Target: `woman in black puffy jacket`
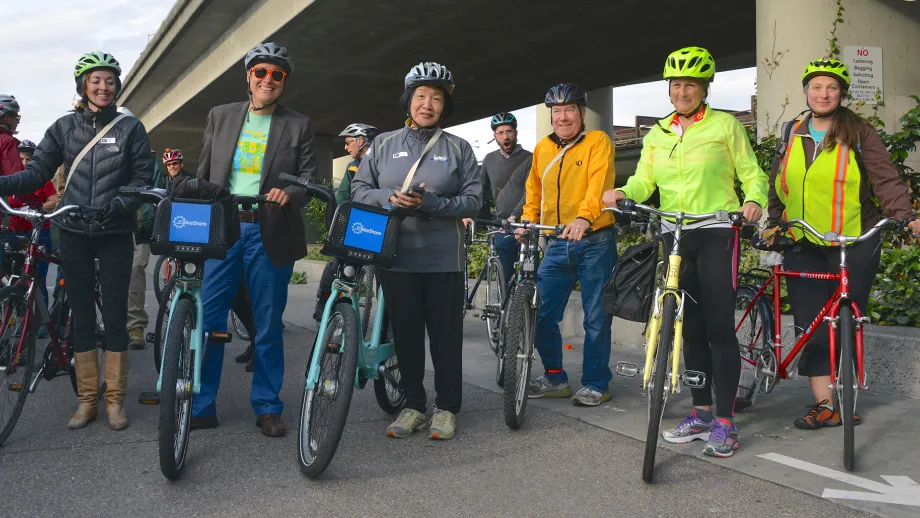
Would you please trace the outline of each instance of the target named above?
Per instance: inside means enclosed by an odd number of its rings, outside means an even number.
[[[135,198],[118,194],[119,188],[126,186],[142,187],[151,183],[155,165],[146,130],[138,119],[127,115],[117,122],[87,152],[74,168],[77,157],[98,134],[120,115],[114,101],[121,89],[121,67],[112,55],[97,51],[80,56],[74,71],[77,92],[82,99],[75,106],[76,110],[58,119],[47,131],[29,165],[22,172],[0,178],[0,194],[4,196],[33,191],[52,178],[58,168],[64,164],[66,183],[59,205],[77,205],[102,209],[95,218],[79,218],[67,215],[53,221],[60,231],[60,260],[67,279],[65,287],[72,309],[72,321],[79,406],[67,425],[72,429],[84,427],[96,417],[100,374],[95,333],[94,285],[96,276],[95,260],[98,259],[105,330],[105,347],[104,378],[107,384],[106,407],[110,428],[120,430],[129,426],[123,405],[127,383],[127,303],[134,248],[132,233],[136,230],[138,202]]]

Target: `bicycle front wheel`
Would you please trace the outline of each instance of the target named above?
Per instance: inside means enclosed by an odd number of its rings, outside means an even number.
[[[849,471],[854,470],[855,458],[855,412],[857,383],[856,378],[856,366],[854,360],[854,319],[851,307],[841,304],[838,317],[838,341],[839,353],[837,385],[838,406],[843,423],[844,447],[844,467]]]
[[[196,321],[195,299],[184,297],[177,302],[173,317],[170,323],[164,347],[165,361],[162,376],[162,387],[160,396],[158,436],[160,468],[163,475],[170,480],[177,480],[181,475],[186,457],[189,438],[192,405],[193,359],[190,347],[193,334],[202,330],[195,329]]]
[[[535,310],[532,304],[536,291],[536,285],[526,281],[513,290],[509,304],[508,317],[505,324],[504,355],[504,383],[503,402],[505,422],[509,428],[518,429],[522,425],[528,400],[527,391],[533,354],[535,323]]]
[[[167,330],[168,318],[170,306],[177,283],[175,276],[167,282],[164,294],[158,300],[159,302],[154,331],[153,352],[155,367],[158,374],[161,371],[163,342],[167,335]]]
[[[361,339],[358,318],[350,301],[338,303],[334,306],[323,337],[321,350],[311,362],[318,364],[319,378],[315,387],[305,387],[301,411],[298,447],[300,469],[307,477],[316,478],[325,471],[336,451],[343,432],[354,388],[358,351]],[[305,376],[309,375],[309,364]]]
[[[8,438],[17,423],[26,399],[34,365],[35,347],[35,336],[33,331],[25,329],[24,322],[27,311],[23,290],[15,285],[0,288],[0,353],[0,446]]]
[[[648,483],[652,481],[661,420],[666,402],[669,395],[670,381],[668,374],[669,358],[672,351],[674,335],[674,325],[676,313],[677,299],[673,294],[667,292],[664,296],[663,310],[654,365],[654,370],[647,387],[648,403],[648,426],[642,476],[642,480]]]

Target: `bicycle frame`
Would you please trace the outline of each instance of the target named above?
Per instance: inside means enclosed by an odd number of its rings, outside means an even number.
[[[354,380],[355,388],[361,388],[359,372],[368,380],[374,380],[379,378],[378,366],[395,354],[392,335],[387,342],[381,342],[385,312],[385,302],[382,286],[378,286],[376,295],[377,299],[377,305],[374,316],[372,333],[369,341],[361,337],[358,359],[358,368]],[[343,294],[350,299],[352,307],[356,315],[360,315],[358,286],[363,282],[363,276],[357,276],[357,280],[353,282],[342,279],[342,275],[338,275],[333,282],[330,296],[326,302],[317,334],[305,383],[306,390],[312,390],[316,388],[320,374],[320,366],[318,361],[321,357],[322,348],[329,321],[335,305]]]
[[[662,312],[664,299],[667,294],[673,294],[679,302],[674,324],[673,347],[671,353],[671,394],[676,393],[679,389],[678,374],[683,338],[682,332],[685,295],[683,291],[679,289],[679,273],[681,262],[681,258],[679,254],[679,243],[682,232],[682,225],[676,225],[674,244],[668,258],[668,265],[663,277],[664,285],[656,288],[655,301],[648,325],[646,347],[646,361],[643,373],[642,390],[646,389],[653,370],[653,364],[657,350],[659,333],[663,314]]]
[[[171,300],[166,329],[170,329],[174,314],[175,307],[180,299],[184,297],[194,298],[196,309],[195,331],[191,334],[190,349],[194,355],[192,393],[196,395],[201,393],[201,372],[207,339],[204,329],[204,318],[203,303],[201,295],[201,279],[181,276],[177,278],[175,291]],[[170,345],[168,340],[164,336],[160,368],[156,388],[157,393],[162,393],[162,379],[165,368],[165,361],[167,357],[167,349]]]
[[[485,262],[471,291],[469,287],[469,275],[468,268],[464,268],[464,290],[465,294],[464,307],[465,310],[474,309],[473,301],[480,285],[485,278],[488,266],[488,259],[498,257],[494,242],[495,236],[501,232],[490,232],[486,240],[479,239],[475,239],[475,223],[471,223],[468,233],[469,237],[467,240],[469,244],[476,243],[488,243],[489,248],[489,252]]]
[[[849,283],[848,267],[843,264],[839,273],[824,273],[784,270],[781,265],[774,265],[770,277],[764,282],[751,302],[736,327],[736,334],[754,307],[758,298],[768,296],[772,299],[774,316],[773,321],[774,338],[772,344],[777,366],[776,376],[782,379],[789,379],[789,369],[804,347],[825,320],[835,326],[841,304],[847,304],[852,308],[856,322],[855,355],[857,367],[857,378],[860,388],[866,389],[864,368],[862,323],[865,317],[861,310],[845,290]],[[783,277],[792,277],[815,280],[836,281],[840,283],[835,292],[798,339],[787,355],[783,358],[782,322],[780,282]],[[836,333],[828,332],[831,366],[836,363],[837,346]],[[757,358],[752,359],[742,356],[742,361],[756,366]],[[836,371],[831,369],[831,384],[836,385]],[[759,338],[759,334],[747,347],[752,348]],[[766,294],[768,288],[772,288],[770,294]]]

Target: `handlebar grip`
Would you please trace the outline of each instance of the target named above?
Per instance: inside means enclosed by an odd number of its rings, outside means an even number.
[[[283,181],[290,183],[303,185],[306,186],[309,181],[306,179],[302,179],[296,176],[292,175],[288,173],[280,173],[279,178]]]
[[[618,203],[618,208],[626,211],[630,211],[634,210],[636,203],[633,199],[625,198]]]
[[[475,224],[479,226],[500,227],[504,226],[504,221],[499,219],[480,219],[476,218],[478,219],[474,219]]]
[[[134,194],[142,192],[148,189],[145,187],[121,186],[118,190],[119,193],[126,194]]]

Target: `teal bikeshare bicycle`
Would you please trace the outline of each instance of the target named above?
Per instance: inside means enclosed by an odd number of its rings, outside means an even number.
[[[281,174],[282,180],[305,188],[307,195],[325,201],[330,233],[322,253],[341,259],[305,373],[298,443],[298,458],[302,472],[311,478],[319,476],[331,462],[343,432],[354,388],[364,388],[369,380],[373,380],[376,399],[381,408],[388,413],[397,413],[403,408],[404,398],[399,385],[399,370],[385,316],[383,294],[379,285],[372,327],[367,338],[361,330],[359,301],[366,267],[372,265],[386,267],[393,262],[400,217],[385,210],[357,204],[345,204],[337,208],[332,189],[288,174]],[[121,193],[137,195],[158,205],[150,251],[174,258],[178,264],[175,287],[171,293],[156,394],[142,394],[140,399],[159,403],[158,444],[161,473],[170,480],[177,480],[182,474],[188,450],[193,397],[200,392],[202,363],[208,341],[228,343],[231,334],[204,329],[201,289],[205,259],[224,259],[229,243],[227,230],[238,221],[232,217],[238,206],[248,211],[254,205],[267,203],[265,196],[235,196],[220,200],[182,199],[169,196],[164,189],[123,188]]]

